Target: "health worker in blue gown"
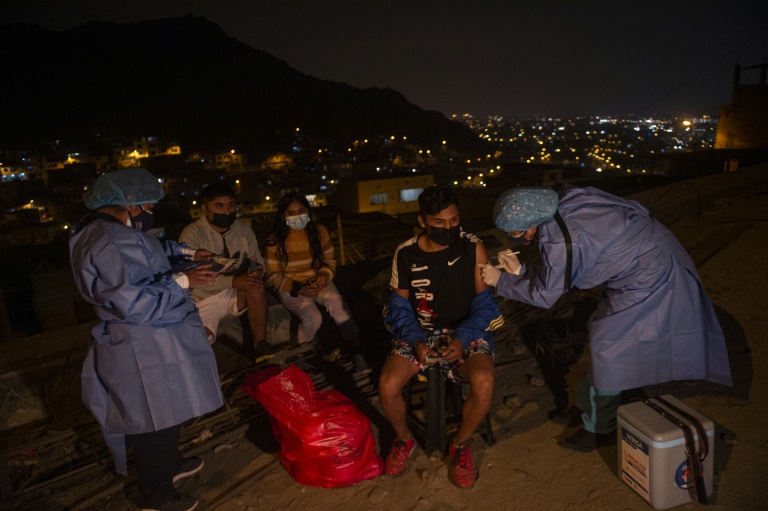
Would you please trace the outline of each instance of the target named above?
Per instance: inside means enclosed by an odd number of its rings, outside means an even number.
[[[117,472],[127,474],[126,441],[132,446],[138,481],[138,506],[146,510],[186,510],[195,508],[198,500],[176,492],[172,483],[202,468],[202,460],[198,458],[181,458],[178,447],[181,425],[185,421],[215,410],[223,404],[216,361],[188,287],[214,281],[215,273],[205,264],[173,275],[168,257],[172,255],[200,259],[212,255],[205,249],[194,250],[168,241],[165,249],[158,239],[145,232],[151,227],[154,206],[164,195],[159,181],[143,168],[128,168],[101,175],[84,198],[85,205],[92,211],[76,228],[70,240],[70,258],[76,286],[84,299],[92,304],[101,321],[93,329],[82,372],[82,398],[98,422],[114,458]]]
[[[584,452],[615,439],[616,415],[621,391],[674,380],[706,380],[725,385],[732,385],[724,336],[691,258],[670,231],[653,218],[645,207],[634,201],[622,199],[594,188],[564,188],[558,193],[547,187],[520,187],[506,191],[495,203],[494,223],[510,237],[526,244],[536,240],[543,264],[536,268],[524,266],[511,251],[501,252],[499,266],[484,265],[482,279],[504,297],[548,309],[571,287],[587,289],[603,285],[602,299],[588,323],[590,370],[578,389],[576,406],[581,410],[582,428],[562,443],[564,447]]]

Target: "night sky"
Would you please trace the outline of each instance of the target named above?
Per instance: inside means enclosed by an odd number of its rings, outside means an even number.
[[[391,87],[422,108],[453,114],[521,116],[621,115],[716,115],[718,106],[731,100],[733,65],[749,66],[768,62],[768,0],[638,0],[582,1],[526,0],[441,0],[271,0],[1,0],[0,23],[26,22],[57,30],[72,28],[93,19],[123,23],[195,14],[219,24],[229,36],[280,58],[302,73],[359,87]],[[759,70],[742,72],[742,83],[758,83]]]

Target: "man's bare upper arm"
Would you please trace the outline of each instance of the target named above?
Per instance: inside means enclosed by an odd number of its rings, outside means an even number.
[[[486,290],[488,286],[483,282],[482,277],[482,271],[479,264],[488,264],[489,262],[485,248],[483,242],[476,242],[476,255],[475,278],[475,292],[478,293],[482,292]]]

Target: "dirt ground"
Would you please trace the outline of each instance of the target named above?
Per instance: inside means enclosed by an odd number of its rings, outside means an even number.
[[[584,454],[562,449],[557,441],[576,430],[549,421],[547,413],[555,407],[555,394],[544,384],[540,365],[530,352],[525,349],[514,325],[507,324],[497,337],[497,379],[491,416],[496,443],[489,446],[479,433],[473,438],[473,456],[480,475],[477,484],[470,490],[458,490],[448,481],[447,462],[441,457],[427,457],[419,448],[407,472],[399,478],[383,476],[345,488],[327,489],[298,485],[278,463],[274,450],[278,448],[267,428],[253,428],[225,441],[214,441],[201,453],[206,465],[200,474],[183,482],[179,490],[203,498],[202,511],[353,510],[382,510],[399,511],[509,509],[572,511],[640,511],[652,508],[617,476],[617,445]],[[715,422],[714,483],[709,507],[714,510],[765,510],[765,496],[761,488],[768,479],[768,382],[764,368],[768,366],[768,346],[764,338],[768,319],[768,302],[764,296],[768,275],[768,214],[764,213],[768,178],[731,192],[723,199],[724,175],[711,179],[697,180],[700,199],[706,206],[700,215],[685,215],[668,224],[699,264],[701,278],[724,326],[735,385],[731,388],[702,382],[681,382],[642,389],[646,395],[671,394]],[[59,509],[134,511],[131,501],[136,489],[129,485],[123,490],[99,495],[96,488],[89,503]],[[364,402],[380,450],[389,448],[392,433],[381,417],[376,397]],[[576,385],[586,369],[586,351],[565,375],[566,390],[573,403]],[[675,508],[682,510],[704,509],[693,501]],[[653,202],[653,195],[639,200]]]

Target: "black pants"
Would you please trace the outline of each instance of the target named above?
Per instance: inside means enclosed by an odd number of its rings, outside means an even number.
[[[173,478],[181,466],[182,457],[178,448],[181,428],[181,424],[162,430],[134,435],[128,435],[127,439],[133,447],[133,454],[137,474],[138,490],[137,505],[141,508],[158,508],[170,500],[176,493],[173,483]]]

